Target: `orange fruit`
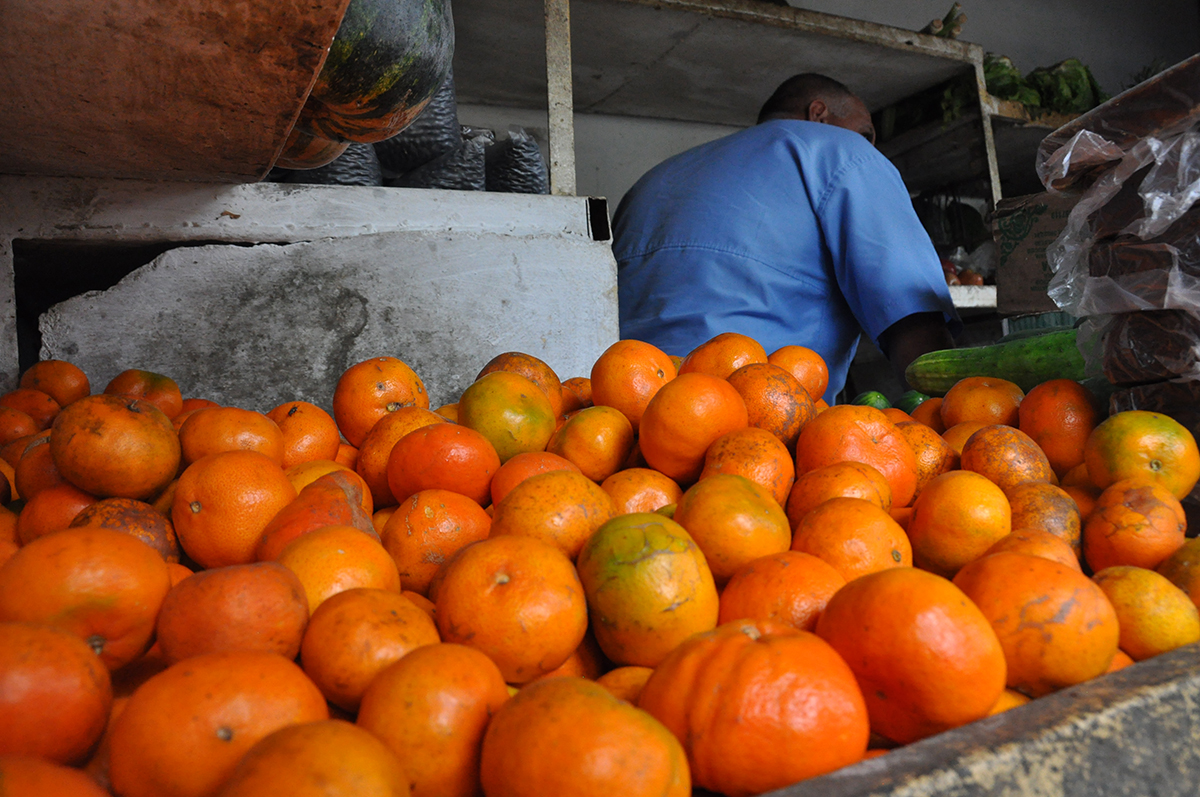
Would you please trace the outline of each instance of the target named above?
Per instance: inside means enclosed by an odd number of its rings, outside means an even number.
[[[1106,673],[1112,673],[1131,665],[1135,663],[1129,655],[1119,649],[1114,656],[1113,661]]]
[[[267,456],[256,451],[227,451],[206,456],[187,467],[180,476],[172,502],[171,517],[181,546],[188,556],[204,568],[255,562],[255,551],[264,530],[273,517],[297,496],[295,490],[279,465]]]
[[[107,797],[111,793],[100,786],[81,769],[57,764],[42,757],[0,754],[0,779],[5,785],[7,793],[14,795],[37,795],[41,797]]]
[[[940,434],[943,438],[960,456],[967,440],[977,431],[989,425],[979,421],[965,421],[948,428]]]
[[[947,428],[941,417],[941,406],[944,398],[934,397],[920,403],[910,414],[913,420],[927,426],[940,435],[945,432]]]
[[[36,389],[49,394],[62,408],[91,393],[90,383],[84,371],[72,363],[60,360],[51,359],[37,362],[21,374],[18,387]]]
[[[1063,486],[1063,490],[1074,502],[1080,517],[1081,524],[1086,521],[1095,507],[1096,502],[1100,494],[1099,490],[1095,488],[1075,486]]]
[[[68,529],[41,537],[20,548],[0,569],[0,620],[48,624],[69,632],[86,641],[111,671],[141,656],[150,645],[156,617],[171,583],[166,563],[156,551],[130,535],[108,529],[82,528]]]
[[[441,642],[433,619],[413,602],[394,591],[365,588],[354,588],[339,592],[322,602],[312,614],[304,634],[300,654],[303,669],[331,703],[349,712],[355,712],[370,681],[385,668],[419,647]]]
[[[797,477],[786,503],[786,511],[791,527],[795,529],[804,515],[826,500],[836,497],[853,497],[870,501],[886,511],[891,509],[891,488],[885,477],[876,468],[862,462],[843,461],[815,468]]]
[[[355,465],[355,470],[367,484],[375,507],[383,507],[399,503],[390,488],[387,478],[387,467],[392,450],[400,439],[416,429],[445,421],[443,417],[430,410],[408,405],[388,414],[376,423],[362,440]]]
[[[291,570],[275,562],[262,562],[202,570],[173,585],[163,602],[156,622],[156,638],[163,660],[169,664],[200,654],[239,651],[275,653],[292,660],[297,655],[309,616],[307,600],[302,583]]]
[[[563,395],[563,415],[577,409],[594,406],[591,381],[590,377],[577,376],[562,381]]]
[[[335,471],[353,472],[352,468],[332,460],[313,460],[286,469],[285,473],[298,494],[306,486],[325,474]]]
[[[482,376],[465,389],[458,402],[458,423],[483,435],[494,447],[502,464],[518,453],[544,450],[556,426],[556,415],[552,404],[540,387],[525,377],[513,372],[495,371]]]
[[[1103,491],[1083,528],[1082,543],[1084,558],[1094,573],[1116,565],[1132,565],[1153,570],[1185,543],[1186,518],[1181,504],[1165,487],[1142,476],[1116,481]]]
[[[769,363],[754,363],[741,367],[726,379],[741,395],[747,407],[749,426],[766,430],[775,436],[790,450],[794,451],[796,441],[803,426],[818,413],[812,398],[799,380],[783,367]]]
[[[99,497],[145,498],[154,495],[175,477],[180,463],[181,450],[178,438],[168,417],[151,404],[140,400],[108,395],[97,395],[80,399],[62,410],[55,419],[50,440],[50,450],[56,466],[66,480],[83,490]]]
[[[606,657],[589,628],[580,644],[560,666],[534,679],[538,680],[568,676],[577,676],[594,680],[613,666],[611,661]]]
[[[917,477],[916,457],[904,436],[880,410],[868,406],[850,405],[836,405],[823,412],[805,426],[797,442],[796,459],[797,478],[814,469],[841,461],[855,461],[871,465],[884,475],[892,490],[892,506],[907,506],[914,495]]]
[[[1008,490],[1020,483],[1032,480],[1048,482],[1056,478],[1045,455],[1029,436],[1014,427],[1003,425],[985,426],[970,436],[961,449],[960,466],[962,470],[980,473],[1004,490]]]
[[[862,759],[870,732],[864,698],[847,663],[830,645],[813,634],[771,621],[736,621],[684,641],[654,671],[640,693],[637,704],[663,723],[682,743],[697,787],[729,795],[750,795],[770,791],[809,777],[821,775]]]
[[[95,496],[78,489],[72,485],[65,483],[46,488],[27,501],[18,516],[16,523],[17,536],[23,545],[46,535],[67,528],[78,514],[96,502]]]
[[[461,493],[482,505],[489,503],[491,480],[502,464],[500,456],[491,441],[483,434],[469,427],[448,423],[432,423],[413,430],[396,441],[389,454],[386,472],[390,492],[397,504],[423,489],[446,489]]]
[[[19,388],[4,394],[0,395],[0,406],[5,406],[15,410],[23,412],[33,419],[39,430],[48,428],[62,407],[48,394],[39,390],[27,388]]]
[[[477,502],[463,495],[446,490],[422,490],[405,499],[388,520],[381,535],[384,546],[395,562],[404,588],[424,595],[436,571],[459,550],[470,543],[487,538],[493,521]]]
[[[191,397],[183,399],[181,412],[186,412],[191,410],[221,406],[218,402],[203,398]]]
[[[767,355],[761,344],[748,336],[733,332],[725,332],[717,335],[698,346],[685,356],[678,370],[679,375],[696,372],[703,373],[721,379],[726,379],[739,368],[754,363],[767,363]]]
[[[1088,388],[1076,381],[1068,379],[1053,379],[1037,385],[1022,399],[1018,409],[1018,423],[1021,430],[1030,436],[1045,453],[1055,473],[1061,478],[1067,471],[1083,462],[1083,452],[1088,437],[1100,418],[1095,397]]]
[[[482,791],[490,797],[531,797],[535,795],[568,794],[584,797],[618,794],[634,797],[687,797],[692,793],[686,757],[679,742],[658,721],[589,680],[577,676],[541,680],[525,687],[499,708],[485,730],[480,763]]]
[[[491,481],[490,490],[492,504],[496,505],[519,483],[532,476],[555,470],[566,470],[581,472],[576,464],[560,455],[544,451],[520,453],[512,457],[497,470]]]
[[[153,548],[169,563],[178,562],[180,558],[180,547],[170,520],[145,502],[122,498],[107,498],[92,503],[79,512],[70,523],[70,527],[93,527],[108,528],[130,534]]]
[[[178,431],[185,466],[207,455],[224,451],[245,450],[259,451],[283,468],[284,438],[279,426],[271,419],[259,412],[232,407],[199,409],[188,417]]]
[[[104,388],[103,394],[145,401],[155,406],[169,418],[173,418],[181,412],[183,400],[178,384],[170,377],[150,371],[138,369],[128,369],[115,376]]]
[[[396,505],[392,505],[378,510],[373,513],[371,517],[372,526],[380,538],[381,542],[385,542],[383,532],[387,522],[399,507]]]
[[[652,469],[635,467],[618,471],[603,481],[600,486],[613,499],[615,515],[639,512],[652,512],[666,505],[677,503],[684,493],[677,483],[661,473]]]
[[[916,484],[914,490],[914,499],[918,496],[928,482],[937,476],[958,468],[960,463],[959,453],[936,432],[924,424],[910,420],[896,423],[896,427],[902,434],[912,450],[916,460]]]
[[[326,719],[329,713],[324,697],[297,665],[277,654],[232,652],[206,654],[186,659],[149,678],[135,690],[114,723],[110,735],[110,776],[114,792],[131,797],[201,797],[216,793],[251,747],[270,733],[288,725]]]
[[[973,376],[961,379],[945,393],[940,409],[941,418],[947,429],[963,421],[976,421],[988,425],[1001,424],[1016,427],[1019,421],[1019,406],[1025,393],[1013,382],[996,377],[984,376]]]
[[[279,427],[283,440],[283,468],[288,469],[295,465],[314,460],[329,460],[335,458],[340,441],[340,432],[332,416],[322,408],[310,402],[302,401],[292,401],[276,406],[265,415]]]
[[[1051,532],[1040,528],[1014,527],[1013,532],[999,539],[984,552],[982,556],[1008,551],[1043,557],[1077,570],[1082,571],[1078,555],[1065,539]]]
[[[558,470],[532,476],[515,486],[494,509],[490,533],[491,538],[513,535],[535,538],[555,546],[573,561],[588,538],[616,513],[612,500],[601,487],[582,474],[567,470]]]
[[[1099,587],[1079,571],[1048,559],[1021,553],[1003,552],[980,558],[962,568],[953,581],[982,612],[998,636],[1007,664],[1007,685],[1035,698],[1105,673],[1117,649],[1118,629],[1115,611]]]
[[[521,352],[506,352],[493,357],[477,374],[476,380],[489,373],[500,371],[518,374],[528,379],[540,388],[549,400],[554,416],[557,417],[563,414],[563,406],[562,385],[559,377],[549,365],[535,356]]]
[[[814,630],[818,616],[834,593],[847,582],[834,566],[810,554],[789,550],[754,559],[735,572],[721,592],[718,620],[719,624],[745,619],[778,621],[804,631]]]
[[[278,555],[276,561],[295,572],[304,587],[311,616],[325,600],[343,591],[361,587],[400,592],[401,583],[396,564],[378,540],[357,528],[348,526],[327,526],[304,534],[289,542]]]
[[[759,557],[788,550],[792,540],[791,528],[784,510],[766,489],[745,477],[734,474],[718,474],[698,482],[683,494],[672,518],[685,528],[705,556],[717,584],[722,585],[742,566]]]
[[[414,797],[472,797],[480,792],[479,763],[483,737],[489,721],[509,697],[504,679],[495,664],[483,653],[464,645],[441,643],[420,647],[382,670],[365,689],[355,722],[378,738],[401,757]]]
[[[631,451],[635,440],[635,433],[627,417],[615,408],[601,405],[582,409],[568,417],[547,443],[546,451],[560,456],[575,464],[586,477],[598,483],[619,470]]]
[[[334,461],[351,470],[355,469],[357,460],[358,450],[357,448],[347,443],[340,443],[337,454],[334,458]]]
[[[355,364],[342,373],[335,387],[332,402],[333,416],[342,435],[349,444],[357,448],[375,423],[387,414],[405,406],[415,406],[428,409],[429,399],[422,380],[408,365],[395,357],[383,356],[369,359]]]
[[[962,567],[980,556],[999,540],[1012,532],[1010,503],[1002,490],[987,478],[971,471],[952,471],[932,479],[913,506],[913,513],[906,529],[912,545],[914,565],[950,579]]]
[[[286,545],[301,535],[328,526],[352,526],[378,539],[379,535],[374,526],[373,520],[361,503],[362,496],[366,491],[361,479],[352,472],[344,470],[329,473],[317,479],[302,489],[298,495],[275,514],[261,531],[253,554],[258,561],[274,561]]]
[[[823,358],[814,350],[798,345],[785,345],[769,354],[766,362],[782,367],[794,376],[814,400],[822,400],[827,388],[829,376],[828,367]]]
[[[7,444],[18,439],[30,437],[40,431],[36,422],[26,413],[7,407],[0,406],[0,442]]]
[[[1082,462],[1066,472],[1061,478],[1059,484],[1062,488],[1073,487],[1079,487],[1096,491],[1097,496],[1100,490],[1093,483],[1088,475],[1086,464]]]
[[[616,667],[601,675],[595,679],[596,683],[605,688],[616,697],[632,704],[636,705],[638,697],[647,680],[653,672],[653,668],[632,665]]]
[[[913,550],[904,530],[888,513],[868,501],[849,497],[837,497],[820,504],[801,519],[794,534],[790,549],[815,556],[829,564],[848,582],[865,574],[891,568],[913,566]]]
[[[55,465],[48,443],[50,434],[49,430],[44,430],[27,439],[13,468],[13,482],[9,485],[10,491],[27,500],[31,498],[44,488],[67,483]]]
[[[865,699],[872,731],[903,745],[986,716],[1005,687],[1005,656],[996,635],[984,614],[951,582],[935,574],[913,568],[894,568],[866,575],[848,583],[833,596],[819,618],[815,632],[841,654],[854,673]]]
[[[1030,481],[1017,484],[1005,491],[1010,504],[1012,529],[1036,528],[1053,534],[1069,544],[1077,561],[1081,550],[1081,518],[1077,503],[1065,490],[1043,481]]]
[[[1187,594],[1162,575],[1152,570],[1131,566],[1112,566],[1099,571],[1093,577],[1115,610],[1119,627],[1119,647],[1136,662],[1200,641],[1200,612]]]
[[[410,792],[408,776],[396,754],[372,734],[343,719],[327,719],[287,726],[271,733],[254,744],[239,761],[220,791],[221,797],[255,797],[269,793],[287,794],[291,797],[323,797],[330,794],[352,794],[358,797],[406,797]]]
[[[668,382],[659,389],[647,405],[641,420],[639,435],[640,452],[650,466],[678,482],[685,483],[695,481],[703,469],[704,455],[711,444],[726,433],[748,425],[745,403],[735,389],[724,379],[701,373],[686,373]]]
[[[680,524],[655,513],[635,513],[616,517],[600,527],[587,541],[579,555],[577,568],[591,618],[591,628],[605,656],[618,665],[657,666],[673,648],[691,635],[716,627],[719,600],[713,578],[702,552]]]
[[[611,406],[626,416],[635,432],[639,430],[641,418],[650,400],[662,386],[676,377],[677,369],[670,357],[652,344],[627,339],[618,341],[605,350],[593,365],[590,376],[591,399],[594,406]]]
[[[992,716],[1028,703],[1031,698],[1015,690],[1006,688],[996,703],[989,712],[988,716]]]
[[[1088,437],[1084,450],[1084,461],[1090,479],[1095,486],[1104,489],[1117,481],[1137,476],[1150,478],[1163,486],[1180,500],[1189,494],[1200,476],[1200,451],[1191,432],[1171,417],[1155,412],[1132,410],[1112,415],[1097,426]]]
[[[108,670],[87,643],[69,632],[46,625],[18,622],[0,622],[0,756],[17,755],[39,756],[62,764],[80,763],[99,740],[106,726],[112,701],[112,690]],[[9,785],[0,774],[0,783]]]
[[[571,560],[553,545],[531,537],[506,535],[477,542],[460,550],[442,571],[435,598],[437,626],[443,641],[464,644],[484,652],[497,664],[507,683],[523,684],[560,666],[580,644],[587,627],[587,611],[583,590]]]
[[[703,480],[722,473],[741,475],[757,483],[769,491],[781,506],[786,503],[794,481],[795,467],[792,455],[784,444],[773,434],[763,429],[750,426],[729,432],[714,441],[708,448],[699,480]]]
[[[1187,541],[1157,567],[1156,571],[1164,576],[1188,595],[1194,603],[1200,606],[1200,538],[1192,538]]]

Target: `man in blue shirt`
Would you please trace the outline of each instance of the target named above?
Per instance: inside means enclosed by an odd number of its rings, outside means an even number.
[[[756,126],[681,153],[650,170],[625,196],[614,215],[614,253],[618,264],[620,336],[648,341],[671,354],[682,355],[721,332],[734,331],[753,337],[769,352],[788,344],[803,345],[820,353],[830,369],[827,403],[841,391],[862,330],[874,339],[899,373],[920,353],[954,346],[947,323],[959,325],[938,257],[895,167],[874,147],[874,129],[865,103],[840,83],[822,75],[804,74],[786,80],[763,106]]]

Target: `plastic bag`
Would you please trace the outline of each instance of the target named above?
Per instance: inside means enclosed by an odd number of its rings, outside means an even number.
[[[1063,189],[1070,185],[1090,179],[1142,140],[1149,138],[1167,138],[1196,124],[1200,119],[1200,55],[1195,55],[1118,95],[1068,123],[1044,138],[1037,153],[1036,172],[1047,190]]]
[[[1136,143],[1083,193],[1070,215],[1063,232],[1045,251],[1053,274],[1046,293],[1063,310],[1077,316],[1159,309],[1200,310],[1200,181],[1200,125],[1165,138],[1146,138]]]
[[[386,181],[388,185],[402,187],[486,191],[486,179],[485,164],[486,148],[495,142],[492,131],[462,127],[459,146],[438,158],[393,180]]]
[[[1088,373],[1095,373],[1097,366],[1106,379],[1115,385],[1129,385],[1168,380],[1200,380],[1200,317],[1183,311],[1163,310],[1090,317],[1078,327],[1077,344]]]
[[[456,150],[463,142],[457,113],[456,92],[452,70],[441,86],[418,116],[410,125],[397,135],[374,144],[375,149],[386,178],[394,178],[418,168]]]
[[[513,126],[508,128],[508,137],[488,148],[486,155],[486,190],[498,192],[541,194],[549,194],[549,178],[547,165],[537,142],[527,131],[520,127]]]
[[[383,177],[380,165],[372,144],[364,143],[351,143],[341,155],[326,165],[314,169],[294,170],[287,176],[286,182],[296,184],[311,184],[357,186],[383,186]]]

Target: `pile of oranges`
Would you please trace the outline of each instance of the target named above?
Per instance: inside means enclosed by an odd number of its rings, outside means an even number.
[[[0,781],[8,794],[194,797],[249,795],[689,795],[693,786],[732,796],[758,794],[840,768],[1200,640],[1200,540],[1188,540],[1181,502],[1200,480],[1200,454],[1192,434],[1169,416],[1145,411],[1105,415],[1082,384],[1056,379],[1025,393],[1003,378],[973,377],[906,412],[821,402],[829,373],[818,355],[797,345],[768,354],[754,339],[726,332],[677,359],[642,341],[620,340],[602,354],[588,376],[563,380],[541,359],[512,351],[489,361],[455,404],[431,409],[422,379],[397,357],[367,359],[342,373],[328,407],[294,400],[263,413],[184,396],[169,376],[130,369],[95,394],[82,370],[64,361],[38,362],[0,403]]]

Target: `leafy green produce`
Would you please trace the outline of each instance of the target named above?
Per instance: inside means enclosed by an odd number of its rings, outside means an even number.
[[[991,95],[1002,99],[1016,101],[1030,107],[1037,107],[1041,105],[1041,99],[1038,92],[1021,73],[1007,56],[987,52],[984,59],[983,68],[987,90]]]
[[[1035,88],[1040,97],[1040,108],[1056,113],[1073,114],[1083,113],[1108,99],[1108,95],[1101,89],[1088,67],[1077,59],[1070,58],[1052,66],[1035,69],[1026,76],[1028,83]]]

